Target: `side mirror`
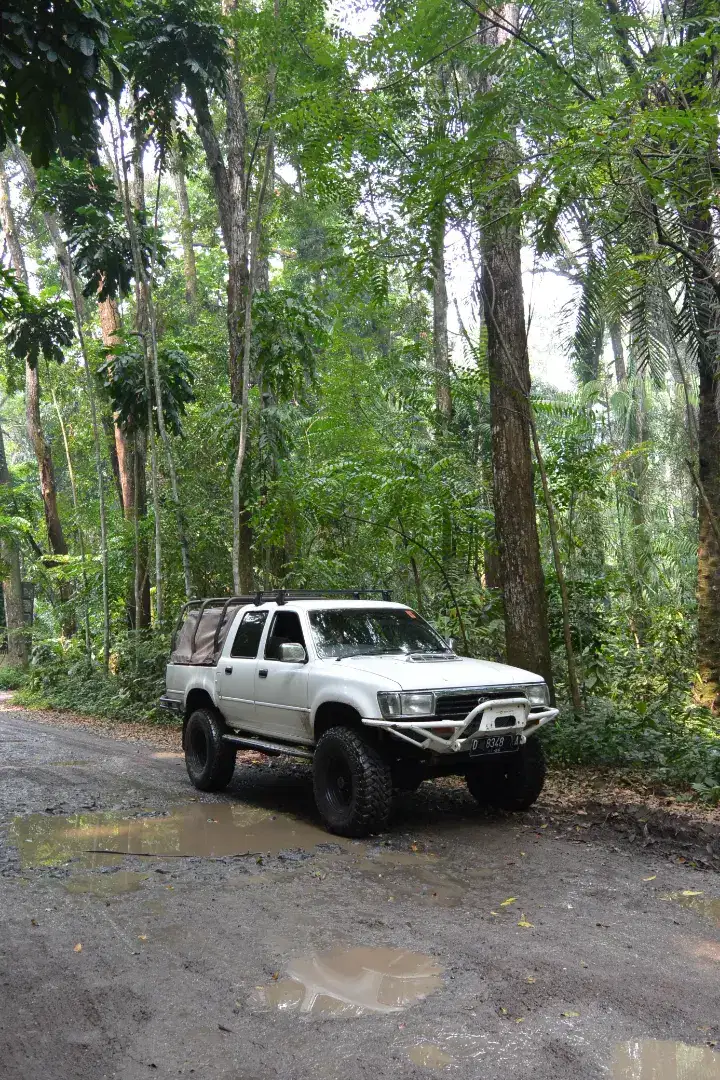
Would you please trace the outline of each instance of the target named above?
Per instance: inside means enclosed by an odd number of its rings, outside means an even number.
[[[455,654],[457,642],[455,638],[451,637],[447,639],[447,643],[450,650]]]
[[[300,643],[281,643],[278,648],[278,658],[281,662],[300,664],[305,663],[307,658],[305,649]]]

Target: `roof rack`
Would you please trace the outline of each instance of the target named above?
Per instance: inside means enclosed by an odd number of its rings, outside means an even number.
[[[307,599],[319,599],[335,597],[342,597],[358,600],[374,597],[380,597],[382,601],[389,602],[392,598],[391,590],[383,589],[295,590],[289,589],[275,589],[277,590],[259,591],[251,594],[190,600],[182,608],[172,635],[171,648],[175,648],[176,636],[190,610],[198,608],[198,617],[193,635],[191,651],[195,649],[197,630],[204,611],[208,608],[222,607],[222,612],[215,631],[214,649],[217,650],[220,632],[229,608],[251,604],[257,606],[266,602],[275,602],[282,607],[288,600]]]

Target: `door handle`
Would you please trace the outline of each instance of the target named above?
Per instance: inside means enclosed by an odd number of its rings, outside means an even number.
[[[268,669],[259,669],[258,674],[259,678],[267,678],[268,674]]]
[[[233,671],[233,667],[231,666],[226,666],[224,670],[225,670],[225,674],[231,675]]]

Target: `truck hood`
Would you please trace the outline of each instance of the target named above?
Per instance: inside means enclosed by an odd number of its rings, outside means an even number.
[[[541,676],[513,666],[470,658],[436,659],[418,662],[402,655],[388,654],[389,655],[348,657],[334,662],[339,667],[355,669],[374,674],[396,682],[401,690],[412,690],[502,686],[543,681]]]

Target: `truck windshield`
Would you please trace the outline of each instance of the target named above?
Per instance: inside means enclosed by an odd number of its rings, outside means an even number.
[[[432,627],[410,609],[362,609],[344,609],[313,611],[309,612],[309,619],[318,656],[322,658],[341,658],[346,656],[391,653],[450,653],[446,643]]]

